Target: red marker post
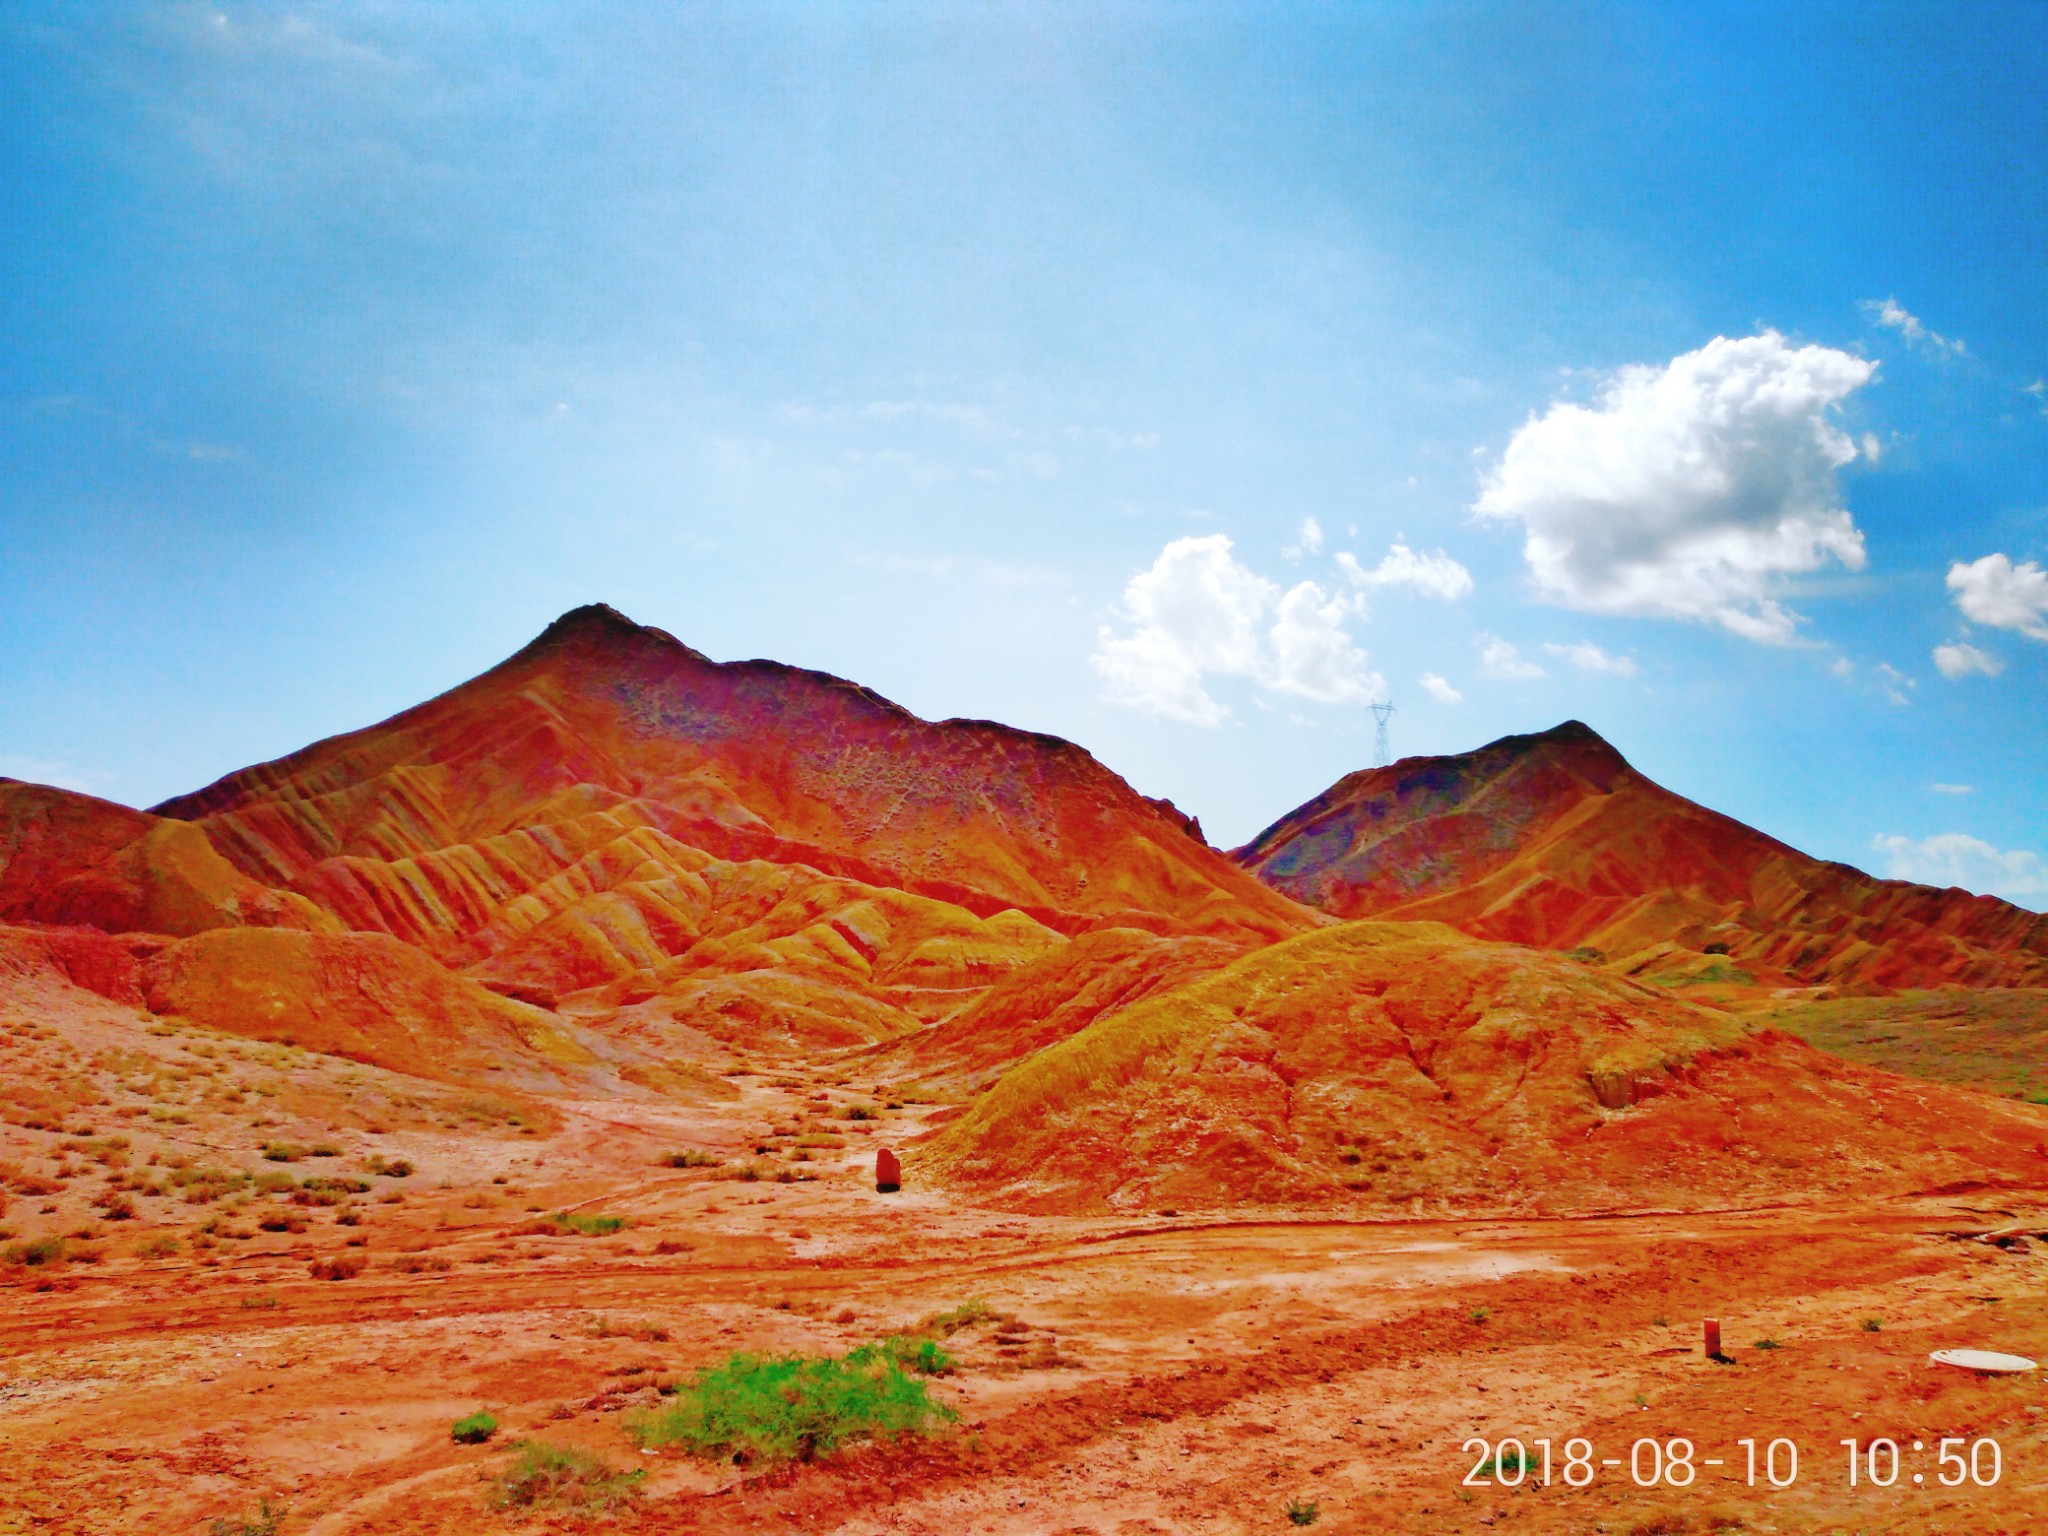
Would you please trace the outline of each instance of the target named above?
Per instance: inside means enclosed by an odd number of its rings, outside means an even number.
[[[1708,1359],[1717,1361],[1723,1358],[1721,1344],[1720,1320],[1711,1318],[1704,1321],[1704,1353]]]
[[[895,1154],[887,1148],[878,1150],[875,1167],[876,1190],[880,1193],[894,1193],[900,1190],[900,1163]]]

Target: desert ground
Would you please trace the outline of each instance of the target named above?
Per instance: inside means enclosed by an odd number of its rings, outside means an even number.
[[[2048,1357],[2048,1191],[2009,1188],[1684,1214],[1637,1211],[1567,1220],[1323,1219],[1260,1209],[1083,1219],[996,1211],[935,1190],[874,1191],[873,1152],[913,1140],[935,1106],[904,1101],[831,1054],[733,1074],[734,1097],[703,1106],[478,1096],[310,1052],[124,1016],[110,1004],[100,1016],[6,1024],[7,1072],[69,1087],[75,1101],[40,1126],[4,1126],[10,1225],[69,1231],[66,1257],[0,1267],[0,1532],[446,1533],[498,1530],[1223,1533],[1293,1530],[1304,1515],[1329,1532],[2022,1532],[2048,1529],[2048,1396],[2040,1374],[1994,1379],[1930,1365],[1931,1349],[1966,1345]],[[966,1309],[931,1393],[960,1416],[936,1431],[770,1468],[638,1450],[620,1428],[628,1412],[736,1350],[829,1354]],[[519,1440],[585,1448],[637,1477],[605,1508],[503,1507],[498,1474]],[[1944,1438],[1999,1442],[1996,1486],[1939,1487],[1933,1448]],[[1907,1446],[1894,1486],[1848,1485],[1842,1439]],[[1530,1448],[1532,1471],[1516,1488],[1467,1484],[1488,1443],[1512,1436]],[[1747,1481],[1745,1439],[1798,1445],[1796,1482]],[[1644,1489],[1630,1472],[1680,1439],[1692,1443],[1693,1480]],[[450,1424],[480,1408],[500,1421],[487,1443],[455,1444]],[[1583,1488],[1564,1483],[1565,1444],[1581,1437],[1598,1465]],[[1730,1364],[1704,1358],[1700,1325],[1719,1318]]]

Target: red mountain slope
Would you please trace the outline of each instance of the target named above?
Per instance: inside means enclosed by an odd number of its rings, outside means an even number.
[[[1436,924],[1359,922],[1291,939],[1106,1015],[1016,1066],[904,1161],[907,1180],[958,1186],[1007,1204],[1057,1211],[1331,1203],[1439,1214],[1480,1209],[1556,1213],[1645,1206],[1695,1207],[1919,1190],[1964,1180],[2034,1185],[2048,1168],[2048,1124],[2034,1107],[1860,1069],[1789,1038],[1565,957],[1479,941]]]
[[[340,925],[304,898],[274,890],[240,872],[216,851],[199,828],[70,791],[0,778],[0,922],[88,926],[107,931],[187,935],[225,926],[277,926],[330,930]]]
[[[1348,776],[1262,833],[1233,857],[1276,889],[1340,916],[1441,920],[1474,935],[1552,949],[1589,946],[1638,967],[1669,962],[1671,946],[1728,955],[1727,966],[1766,980],[1885,987],[2048,985],[2048,918],[1991,898],[1874,878],[1845,865],[1813,859],[1732,819],[1670,793],[1636,772],[1610,745],[1581,723],[1569,722],[1539,735],[1507,737],[1464,755],[1414,759]]]

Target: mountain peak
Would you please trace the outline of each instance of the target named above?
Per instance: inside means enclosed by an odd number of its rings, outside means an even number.
[[[652,626],[640,624],[607,603],[593,602],[568,610],[553,621],[525,649],[530,651],[580,645],[609,649],[675,649],[703,661],[708,659],[668,632]]]

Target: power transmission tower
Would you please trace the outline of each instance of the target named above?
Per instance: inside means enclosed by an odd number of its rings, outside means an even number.
[[[1390,716],[1395,712],[1395,706],[1390,702],[1374,703],[1369,706],[1376,718],[1375,747],[1375,766],[1382,767],[1390,765],[1392,758],[1390,749],[1388,725]]]

